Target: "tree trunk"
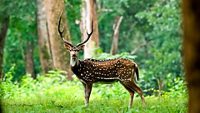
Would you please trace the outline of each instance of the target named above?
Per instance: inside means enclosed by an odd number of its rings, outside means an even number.
[[[42,67],[42,71],[45,73],[49,71],[53,67],[52,65],[52,61],[50,45],[49,40],[47,29],[47,25],[45,4],[45,0],[37,0],[37,25],[38,39],[39,51],[41,67]]]
[[[2,73],[3,69],[3,52],[5,41],[8,28],[9,22],[9,16],[7,16],[3,18],[1,23],[0,30],[0,79],[4,78],[3,77],[3,71]]]
[[[65,36],[66,40],[70,40],[70,36],[68,27],[65,20],[65,14],[64,1],[62,0],[46,0],[46,5],[45,3],[47,10],[47,18],[48,30],[50,42],[50,46],[52,54],[53,64],[54,68],[57,69],[66,71],[68,76],[68,79],[72,80],[72,73],[69,64],[69,54],[64,47],[64,44],[59,35],[58,30],[58,24],[59,18],[63,10],[62,21],[63,24],[64,22],[64,35],[65,33],[64,38]]]
[[[184,55],[184,65],[186,70],[186,74],[187,86],[189,94],[189,110],[188,108],[189,113],[200,113],[200,59],[200,20],[200,1],[198,0],[183,0],[183,17],[184,37],[183,45]]]
[[[34,78],[36,78],[34,70],[34,66],[33,53],[33,43],[30,41],[28,41],[27,44],[25,56],[26,69],[26,73],[29,74],[31,74],[32,78],[36,79]]]
[[[162,81],[159,77],[158,79],[155,80],[157,80],[158,88],[159,92],[158,93],[159,97],[161,97],[163,88],[164,86],[163,79]]]
[[[113,56],[114,55],[117,53],[118,47],[119,34],[119,30],[121,22],[123,18],[121,15],[120,17],[116,17],[115,22],[113,26],[113,31],[114,31],[113,35],[113,39],[112,46],[110,52]]]
[[[96,0],[82,0],[82,4],[81,19],[80,27],[82,35],[82,39],[86,39],[87,37],[87,32],[90,33],[92,29],[94,30],[92,35],[91,36],[90,40],[85,44],[84,53],[84,58],[91,58],[95,53],[95,49],[98,48],[99,44],[99,40],[98,23],[96,11]],[[90,27],[92,27],[91,23],[92,25],[93,23],[93,28]]]

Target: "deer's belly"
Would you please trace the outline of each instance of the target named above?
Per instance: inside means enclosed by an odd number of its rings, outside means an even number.
[[[95,82],[102,82],[107,83],[114,82],[119,80],[118,76],[114,73],[110,73],[109,71],[109,73],[105,72],[101,73],[93,73],[95,80]]]
[[[98,79],[100,80],[96,80],[95,83],[97,82],[100,83],[104,83],[108,84],[119,81],[115,79]]]

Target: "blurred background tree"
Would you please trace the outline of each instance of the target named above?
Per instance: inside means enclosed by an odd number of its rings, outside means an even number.
[[[36,1],[37,5],[37,28],[38,38],[39,54],[40,58],[41,68],[44,73],[46,73],[53,68],[53,64],[51,52],[50,45],[49,41],[50,42],[49,38],[47,22],[47,8],[45,6],[45,2],[46,4],[45,0],[38,0]]]
[[[96,0],[82,0],[81,9],[81,16],[80,27],[81,35],[83,36],[81,36],[83,40],[87,38],[88,37],[87,33],[90,33],[92,30],[93,28],[93,34],[91,35],[91,39],[85,44],[84,51],[84,58],[91,58],[95,53],[95,49],[98,48],[99,44],[99,36],[98,23],[98,19],[97,21],[98,16],[96,12]]]
[[[64,34],[63,34],[66,39],[66,40],[70,40],[70,36],[68,26],[66,22],[65,9],[64,5],[64,1],[60,0],[46,0],[45,5],[47,17],[47,31],[49,35],[49,42],[51,54],[53,66],[54,69],[62,70],[66,72],[67,72],[67,76],[70,81],[72,79],[71,75],[72,76],[69,64],[69,53],[65,50],[64,45],[64,44],[58,33],[58,21],[61,15],[62,21],[62,26],[65,26],[63,27],[62,27],[64,31]]]

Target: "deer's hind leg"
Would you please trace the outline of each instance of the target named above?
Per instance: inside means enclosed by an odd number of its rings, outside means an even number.
[[[130,94],[130,97],[129,108],[133,107],[132,106],[133,100],[135,91],[132,90],[121,82],[122,85],[128,90]]]
[[[141,98],[144,105],[145,105],[145,101],[142,90],[141,91],[141,87],[140,89],[133,81],[127,80],[123,80],[125,81],[121,81],[121,85],[122,83],[124,87],[130,92],[132,92],[129,94],[133,93],[134,96],[134,91],[136,91],[139,95]],[[132,105],[132,104],[131,101],[134,101],[131,99],[130,103],[131,103],[130,105]],[[134,97],[130,97],[132,98]]]

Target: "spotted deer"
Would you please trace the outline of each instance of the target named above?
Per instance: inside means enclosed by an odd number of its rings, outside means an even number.
[[[93,83],[100,82],[104,82],[111,83],[115,81],[119,81],[128,91],[130,94],[130,98],[129,107],[131,107],[133,102],[134,93],[137,92],[141,98],[144,105],[145,103],[143,93],[141,89],[141,88],[136,85],[135,81],[139,79],[139,72],[138,67],[136,63],[132,61],[127,59],[119,58],[107,60],[99,60],[91,59],[79,60],[78,57],[78,52],[84,48],[84,44],[89,40],[93,32],[93,28],[92,27],[91,33],[87,33],[88,36],[87,39],[80,43],[74,46],[71,43],[64,39],[63,35],[64,29],[62,30],[60,29],[61,19],[60,17],[58,27],[58,31],[63,41],[66,48],[70,53],[70,65],[73,72],[82,83],[84,87],[85,93],[85,106],[88,106]]]

